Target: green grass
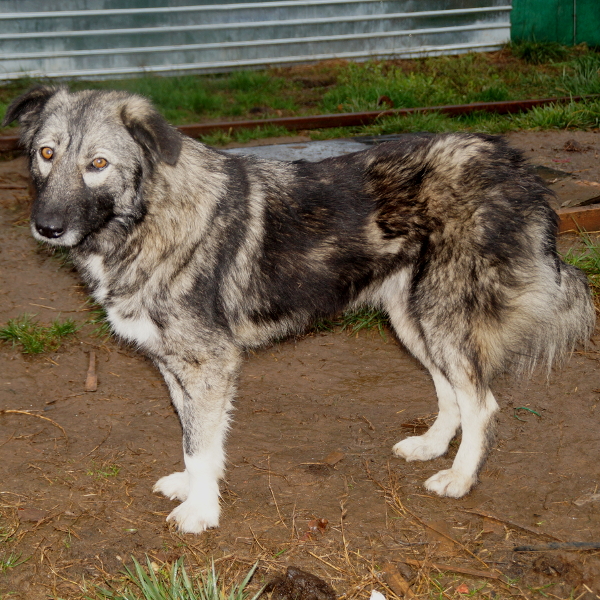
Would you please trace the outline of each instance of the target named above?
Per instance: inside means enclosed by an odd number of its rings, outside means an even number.
[[[581,269],[588,277],[597,304],[600,305],[600,241],[594,240],[588,233],[584,232],[579,235],[584,248],[571,249],[562,257],[565,261]]]
[[[337,330],[344,331],[351,335],[363,330],[367,331],[375,328],[385,340],[385,328],[389,326],[389,320],[386,314],[376,309],[366,307],[363,308],[346,311],[339,316],[331,319],[322,319],[316,323],[313,329],[317,331],[327,331],[331,332]]]
[[[570,68],[565,70],[562,76],[560,90],[564,89],[566,93],[575,95],[592,94],[600,94],[600,53],[588,53],[578,57],[571,63]]]
[[[48,256],[57,261],[60,266],[66,268],[75,269],[70,255],[70,249],[58,246],[52,246],[44,242],[37,241],[37,250],[42,254]]]
[[[533,40],[514,41],[509,44],[512,54],[528,63],[535,65],[539,65],[549,63],[561,62],[569,57],[570,49],[555,42],[540,42]]]
[[[91,468],[87,471],[87,475],[95,478],[96,479],[107,479],[116,478],[119,474],[121,470],[120,466],[116,464],[104,464],[99,466],[93,461]]]
[[[92,332],[94,336],[102,338],[106,338],[113,334],[107,315],[106,311],[102,306],[98,304],[90,297],[86,302],[87,307],[88,305],[89,316],[87,323],[95,327]]]
[[[583,46],[569,47],[538,42],[512,43],[500,52],[433,57],[410,60],[352,62],[334,61],[305,66],[251,71],[237,71],[227,74],[191,75],[175,77],[148,76],[132,79],[109,81],[71,82],[71,88],[123,89],[148,96],[169,121],[177,125],[210,120],[257,119],[257,128],[249,131],[212,134],[203,140],[214,145],[289,134],[286,130],[271,126],[263,128],[258,125],[261,119],[283,116],[377,110],[380,96],[388,96],[396,108],[600,93],[600,53]],[[548,107],[517,115],[474,115],[454,118],[438,115],[389,118],[369,128],[349,128],[316,132],[318,138],[368,133],[423,130],[437,131],[482,130],[497,133],[520,128],[588,128],[598,126],[600,115],[600,103],[596,101],[564,107]],[[4,114],[7,104],[36,81],[28,79],[8,83],[0,87],[0,117]]]
[[[500,70],[480,55],[468,54],[461,57],[440,57],[433,59],[423,59],[418,69],[408,71],[400,65],[374,61],[350,64],[339,76],[337,86],[324,95],[321,105],[325,112],[358,112],[378,109],[378,99],[382,96],[388,96],[396,108],[468,103],[472,102],[509,100],[516,94],[510,90],[510,83],[504,79]]]
[[[246,588],[256,569],[256,565],[251,569],[240,583],[231,587],[228,592],[220,581],[213,564],[206,574],[195,577],[189,576],[183,564],[183,558],[178,559],[169,569],[165,567],[155,572],[149,559],[146,559],[147,567],[143,567],[133,558],[133,569],[126,566],[123,581],[118,586],[111,582],[110,589],[98,587],[96,599],[125,600],[246,600],[250,597]],[[261,589],[249,600],[257,600],[262,591]]]
[[[215,146],[224,146],[232,142],[243,143],[253,140],[290,135],[289,131],[282,127],[274,125],[267,125],[262,127],[258,125],[256,128],[232,131],[228,132],[220,131],[207,135],[201,137],[202,142]]]
[[[75,334],[78,328],[75,322],[69,318],[63,321],[57,319],[47,326],[40,324],[35,315],[25,314],[17,318],[9,320],[5,326],[0,329],[0,340],[12,343],[13,347],[20,347],[22,354],[35,354],[57,350],[64,339]]]
[[[150,98],[168,120],[174,123],[179,124],[198,121],[201,116],[226,117],[253,116],[253,110],[260,114],[279,111],[294,111],[298,108],[294,100],[295,86],[285,78],[276,76],[268,71],[237,71],[227,75],[191,75],[172,77],[149,76],[132,79],[97,82],[73,82],[70,86],[73,90],[90,88],[103,89],[119,89],[143,95]]]
[[[22,554],[16,554],[11,552],[10,554],[6,554],[0,558],[0,574],[8,570],[18,566],[28,561],[30,557],[22,558]]]

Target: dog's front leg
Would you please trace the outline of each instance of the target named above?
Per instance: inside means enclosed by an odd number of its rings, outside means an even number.
[[[159,492],[172,499],[178,499],[183,502],[171,512],[167,519],[174,522],[180,531],[187,533],[200,533],[208,528],[218,526],[220,509],[218,481],[224,476],[225,461],[224,444],[240,361],[239,354],[234,350],[208,357],[204,355],[196,360],[170,356],[156,360],[169,388],[173,403],[179,415],[183,430],[183,442],[185,470],[162,478],[154,485],[154,491]]]

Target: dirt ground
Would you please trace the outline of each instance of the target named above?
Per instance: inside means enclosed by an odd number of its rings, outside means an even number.
[[[294,565],[331,583],[339,598],[366,598],[376,588],[389,598],[402,597],[402,583],[409,581],[412,593],[423,598],[600,598],[600,550],[548,547],[552,543],[600,543],[600,335],[587,352],[577,352],[564,370],[519,382],[500,378],[493,387],[500,406],[498,438],[475,489],[461,501],[429,495],[421,485],[432,474],[451,465],[457,442],[446,456],[427,463],[407,463],[391,455],[391,446],[405,436],[423,432],[437,411],[433,386],[426,371],[387,334],[317,333],[279,343],[247,356],[243,369],[228,448],[228,477],[222,488],[222,527],[199,536],[178,534],[164,519],[176,504],[150,491],[157,478],[182,468],[181,430],[163,381],[149,361],[130,348],[94,335],[86,293],[74,272],[36,245],[29,234],[27,220],[28,190],[22,161],[0,163],[0,322],[32,312],[45,324],[59,316],[74,318],[83,329],[51,355],[24,356],[7,344],[0,344],[0,599],[5,600],[72,599],[94,594],[93,584],[117,580],[124,563],[147,556],[159,567],[183,556],[189,572],[214,560],[228,582],[259,560],[254,589]],[[600,193],[599,132],[521,132],[510,136],[537,164],[572,173]],[[91,351],[95,351],[99,384],[96,392],[83,391]],[[564,148],[571,139],[580,145],[578,152]],[[535,547],[533,551],[514,550],[523,545]]]

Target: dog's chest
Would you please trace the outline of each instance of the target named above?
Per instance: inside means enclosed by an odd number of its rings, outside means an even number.
[[[156,324],[151,319],[147,305],[152,293],[144,286],[125,295],[121,295],[118,291],[119,285],[112,282],[106,270],[102,257],[98,255],[93,255],[86,260],[82,266],[87,279],[91,286],[92,296],[106,309],[108,320],[116,334],[127,340],[148,349],[154,348],[160,341],[160,331]]]
[[[145,348],[152,349],[160,342],[160,332],[149,316],[147,311],[143,306],[140,299],[134,297],[126,302],[121,302],[107,308],[107,312],[108,318],[115,332],[120,336]]]

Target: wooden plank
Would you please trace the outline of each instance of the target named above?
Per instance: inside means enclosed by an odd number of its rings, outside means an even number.
[[[559,220],[559,234],[570,232],[589,231],[600,231],[600,204],[593,204],[585,207],[575,207],[558,210]]]

